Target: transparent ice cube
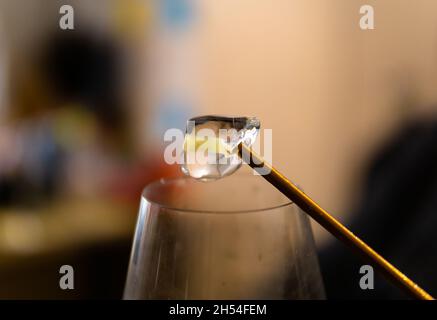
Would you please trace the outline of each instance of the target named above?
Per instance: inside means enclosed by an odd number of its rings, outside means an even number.
[[[242,163],[239,153],[238,146],[242,143],[249,147],[254,143],[257,137],[260,126],[259,120],[253,117],[230,117],[213,115],[192,118],[188,121],[184,140],[182,168],[183,173],[196,179],[204,181],[213,181],[229,175],[238,170]]]

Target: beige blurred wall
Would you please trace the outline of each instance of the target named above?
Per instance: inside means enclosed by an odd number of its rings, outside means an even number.
[[[203,50],[206,57],[204,63],[205,108],[207,113],[256,115],[261,119],[264,128],[273,128],[273,162],[278,168],[300,185],[324,207],[346,222],[359,190],[362,172],[372,152],[388,138],[404,120],[420,113],[432,111],[430,107],[437,102],[437,2],[426,0],[403,0],[367,1],[345,0],[222,0],[202,2]],[[360,6],[366,4],[374,5],[376,30],[363,31],[359,28]]]

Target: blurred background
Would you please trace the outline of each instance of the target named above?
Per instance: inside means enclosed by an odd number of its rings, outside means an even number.
[[[225,114],[258,116],[264,128],[273,128],[273,164],[366,241],[431,293],[437,294],[437,239],[434,231],[437,226],[437,121],[437,15],[437,2],[422,0],[361,1],[357,0],[279,0],[269,1],[233,0],[208,1],[194,0],[86,0],[64,1],[74,7],[74,30],[60,30],[60,4],[57,0],[0,0],[0,298],[121,298],[141,190],[149,182],[158,178],[179,175],[179,168],[163,162],[163,132],[169,128],[184,128],[187,118],[201,114]],[[359,291],[359,266],[363,264],[328,234],[314,225],[328,298],[401,298],[405,297],[381,279],[377,278],[374,291]],[[75,266],[76,290],[61,291],[58,286],[59,267],[64,264]],[[375,11],[375,30],[359,29],[360,6],[371,4]]]

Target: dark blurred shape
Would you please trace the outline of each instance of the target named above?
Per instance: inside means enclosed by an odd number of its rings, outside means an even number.
[[[80,251],[45,255],[15,258],[14,260],[1,265],[0,281],[2,285],[0,289],[0,299],[121,299],[123,292],[131,243],[130,239],[118,240],[82,247]],[[59,267],[67,263],[74,267],[75,277],[75,285],[74,290],[60,290],[59,285]]]
[[[35,53],[35,59],[28,59],[29,68],[22,68],[21,73],[17,73],[15,80],[11,86],[14,90],[12,114],[16,125],[8,128],[9,135],[17,140],[12,143],[17,146],[13,152],[14,167],[0,170],[0,205],[32,205],[52,198],[62,192],[62,188],[69,189],[65,182],[66,175],[77,167],[81,160],[77,155],[88,153],[88,157],[116,163],[118,157],[130,155],[131,139],[129,135],[128,111],[125,107],[122,90],[122,62],[121,47],[114,38],[103,34],[77,32],[55,32],[47,36],[46,40]],[[94,148],[87,147],[82,141],[94,143]],[[91,149],[99,149],[92,155]],[[110,173],[104,172],[105,177]]]
[[[54,138],[53,129],[44,123],[40,124],[34,124],[26,128],[23,135],[22,162],[23,166],[16,172],[12,172],[5,175],[0,175],[0,205],[4,206],[15,205],[34,205],[46,199],[51,199],[56,195],[57,191],[58,181],[62,171],[65,158],[64,150],[57,144]]]
[[[432,295],[437,295],[437,231],[437,119],[427,119],[418,121],[407,126],[387,145],[377,155],[371,165],[366,182],[364,194],[355,219],[349,227],[372,247]],[[320,257],[328,298],[335,299],[399,299],[408,298],[405,294],[375,273],[375,290],[361,290],[359,286],[359,268],[366,263],[339,242],[335,243],[322,252]]]
[[[58,32],[48,41],[45,52],[43,54],[42,69],[58,98],[64,101],[80,103],[95,113],[102,122],[110,126],[119,125],[124,114],[121,105],[120,91],[121,83],[121,70],[120,53],[114,41],[101,35],[86,34],[79,32]]]

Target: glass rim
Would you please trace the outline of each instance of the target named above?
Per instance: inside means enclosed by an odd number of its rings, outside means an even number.
[[[143,190],[140,196],[145,199],[148,203],[157,205],[162,208],[177,211],[183,213],[208,214],[245,214],[261,212],[265,212],[285,207],[290,206],[295,203],[287,198],[285,202],[280,204],[271,206],[267,206],[255,209],[239,210],[209,210],[193,209],[181,208],[163,203],[159,201],[149,199],[146,195],[146,192],[159,185],[167,185],[177,183],[183,181],[195,181],[195,179],[185,176],[178,177],[166,178],[161,178],[153,181],[148,184]],[[246,177],[249,175],[245,174],[237,173],[236,176],[242,177]],[[201,182],[204,183],[213,183],[211,182]],[[225,177],[221,179],[225,179],[229,177]]]

